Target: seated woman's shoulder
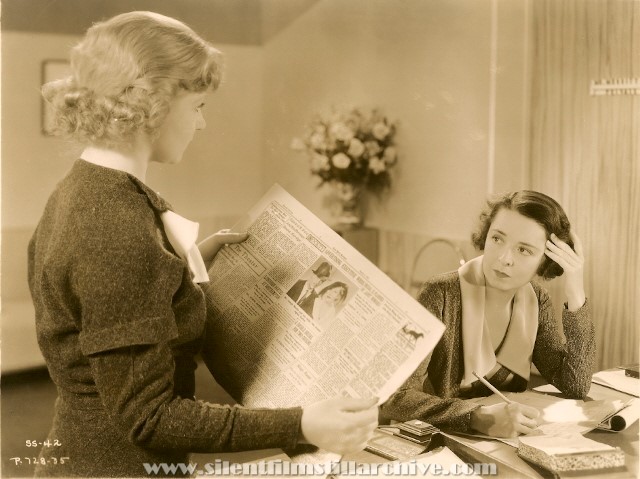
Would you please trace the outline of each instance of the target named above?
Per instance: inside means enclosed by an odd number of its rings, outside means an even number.
[[[423,288],[426,286],[434,286],[436,285],[444,287],[456,285],[459,283],[459,275],[457,270],[452,271],[438,274],[426,280],[423,284]]]
[[[457,271],[453,271],[449,272],[443,273],[431,277],[422,283],[418,296],[419,300],[424,301],[427,296],[434,296],[432,295],[440,296],[446,292],[452,290],[459,291],[459,276]]]
[[[426,308],[439,319],[443,320],[443,309],[445,304],[449,302],[455,303],[459,302],[460,290],[459,276],[457,271],[439,274],[430,278],[423,283],[416,299]]]
[[[543,284],[538,281],[534,280],[533,279],[530,283],[534,290],[536,294],[536,295],[540,296],[542,294],[548,294],[548,291]]]
[[[550,298],[549,293],[547,289],[546,289],[544,285],[537,281],[534,280],[530,282],[530,283],[533,288],[535,293],[539,300],[540,303],[545,302]]]

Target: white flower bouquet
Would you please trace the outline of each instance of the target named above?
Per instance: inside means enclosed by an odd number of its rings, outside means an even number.
[[[293,140],[292,147],[297,150],[307,151],[309,155],[311,173],[321,178],[320,185],[327,183],[343,183],[379,194],[391,185],[390,169],[397,163],[397,153],[394,143],[396,125],[375,109],[366,115],[360,109],[354,108],[345,112],[335,112],[328,117],[317,116],[308,126],[304,139],[297,138]]]

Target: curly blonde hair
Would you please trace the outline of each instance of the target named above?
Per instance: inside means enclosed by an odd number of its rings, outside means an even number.
[[[45,100],[51,104],[53,112],[53,133],[84,143],[102,147],[110,147],[130,145],[138,132],[143,131],[155,138],[158,130],[169,111],[170,102],[179,91],[199,92],[217,89],[221,79],[222,54],[182,22],[156,13],[139,11],[122,14],[90,27],[83,40],[72,49],[70,58],[72,75],[68,78],[44,84],[42,92]]]

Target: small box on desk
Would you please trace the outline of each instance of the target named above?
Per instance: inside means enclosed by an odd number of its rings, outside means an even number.
[[[396,425],[399,431],[398,435],[413,442],[424,444],[428,444],[433,434],[440,431],[431,424],[415,419],[397,424]]]
[[[407,460],[424,452],[428,448],[428,443],[422,444],[408,441],[399,435],[391,433],[384,429],[379,429],[374,432],[373,437],[368,441],[365,450],[388,460]]]

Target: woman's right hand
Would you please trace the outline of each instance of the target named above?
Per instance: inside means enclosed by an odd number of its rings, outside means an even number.
[[[199,243],[197,245],[203,259],[203,260],[209,269],[211,263],[218,252],[225,244],[236,244],[245,241],[248,237],[248,233],[239,233],[233,232],[229,229],[223,229],[211,235]]]
[[[343,455],[363,450],[378,424],[378,415],[377,398],[361,399],[341,397],[320,401],[303,408],[301,423],[302,440],[323,449]]]
[[[489,406],[483,406],[471,412],[471,427],[480,432],[493,437],[515,437],[521,434],[530,434],[538,425],[538,419],[540,412],[535,408],[514,402],[510,404],[502,403]]]

